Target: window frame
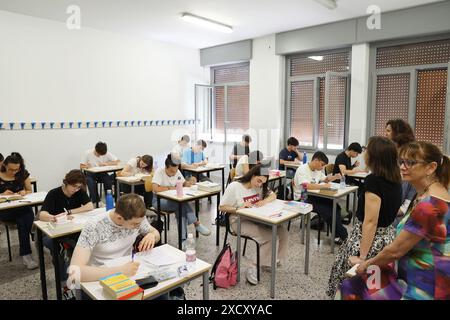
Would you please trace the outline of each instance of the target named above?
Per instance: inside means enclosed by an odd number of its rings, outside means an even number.
[[[286,76],[285,79],[286,83],[285,94],[284,141],[287,141],[291,134],[291,86],[292,82],[314,80],[313,97],[313,146],[299,146],[303,151],[310,152],[314,152],[319,150],[330,155],[338,155],[343,149],[327,149],[328,135],[328,130],[326,123],[329,113],[329,98],[327,94],[327,88],[329,85],[326,80],[329,75],[334,76],[346,76],[346,94],[343,150],[348,144],[350,111],[351,89],[351,66],[352,52],[351,47],[346,47],[331,50],[286,55],[285,72]],[[349,62],[348,71],[344,72],[332,71],[328,71],[322,73],[294,76],[290,75],[292,57],[293,58],[324,55],[343,52],[347,52],[349,56]],[[324,125],[323,148],[318,148],[320,125],[320,83],[319,85],[320,78],[325,78],[324,116]]]
[[[418,37],[406,39],[378,42],[372,43],[370,48],[369,79],[369,87],[367,121],[366,133],[368,138],[375,134],[376,104],[376,98],[377,76],[381,75],[410,74],[408,112],[408,122],[414,131],[415,129],[416,119],[417,75],[419,71],[428,70],[434,70],[447,68],[447,87],[444,126],[443,148],[442,152],[445,154],[450,154],[450,101],[450,61],[447,63],[441,63],[400,67],[382,68],[376,69],[376,55],[379,48],[404,45],[443,40],[450,40],[450,33],[427,37]]]
[[[228,64],[218,65],[210,67],[210,85],[213,89],[212,94],[212,112],[211,112],[213,120],[211,124],[211,141],[224,143],[225,146],[229,142],[227,130],[228,120],[228,88],[235,86],[242,86],[246,85],[249,86],[249,103],[248,107],[249,115],[250,117],[250,61],[243,62],[235,63]],[[219,69],[230,67],[241,67],[243,66],[247,66],[249,70],[248,81],[242,81],[226,82],[218,84],[214,83],[215,77],[215,71]],[[224,89],[224,134],[223,132],[224,139],[217,139],[216,130],[216,112],[215,93],[217,87],[223,87]],[[240,142],[243,134],[239,134],[239,139],[236,141],[231,139],[231,142]],[[250,118],[249,120],[248,126],[250,130]]]

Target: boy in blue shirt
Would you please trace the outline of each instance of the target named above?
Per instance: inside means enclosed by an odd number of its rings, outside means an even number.
[[[204,166],[209,162],[205,159],[203,151],[206,149],[207,145],[204,140],[198,140],[194,146],[188,149],[184,150],[181,162],[181,169],[195,169],[199,167]],[[199,174],[197,178],[201,181],[212,181],[203,174]],[[193,174],[190,172],[185,172],[184,175],[186,179],[190,178]]]

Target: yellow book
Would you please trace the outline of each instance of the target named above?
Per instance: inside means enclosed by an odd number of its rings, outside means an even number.
[[[118,273],[102,278],[99,280],[106,294],[112,298],[117,299],[127,295],[137,290],[138,286],[134,280],[132,280],[123,274],[121,273]]]

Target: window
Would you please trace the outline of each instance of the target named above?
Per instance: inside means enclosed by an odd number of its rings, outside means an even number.
[[[249,62],[243,64],[239,64],[216,67],[211,69],[212,83],[214,89],[213,100],[213,113],[214,117],[213,124],[213,139],[219,141],[240,141],[243,133],[249,129]]]
[[[448,153],[447,140],[445,132],[446,119],[449,115],[446,111],[446,104],[448,73],[448,66],[450,59],[450,39],[391,46],[381,46],[376,49],[375,63],[376,67],[374,84],[375,88],[375,95],[373,103],[374,109],[371,134],[384,135],[385,125],[388,120],[398,118],[407,120],[413,128],[417,139],[432,142]]]
[[[349,84],[350,53],[347,49],[338,51],[295,56],[288,57],[288,76],[287,81],[288,85],[286,121],[287,127],[286,135],[295,137],[300,141],[300,146],[306,149],[322,149],[326,151],[341,150],[345,147],[347,132],[349,94],[350,82]]]

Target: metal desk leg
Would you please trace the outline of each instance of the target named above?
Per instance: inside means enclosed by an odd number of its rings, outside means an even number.
[[[304,244],[305,242],[305,231],[306,225],[305,227],[306,219],[304,215],[301,218],[301,225],[302,223],[301,228],[300,234],[301,240],[301,244]]]
[[[237,271],[237,280],[239,283],[240,279],[240,260],[241,240],[241,219],[239,215],[237,215],[237,255],[236,253],[237,266],[238,270]]]
[[[353,210],[353,214],[352,216],[353,224],[355,223],[356,215],[357,206],[358,198],[358,189],[354,192],[354,196],[353,199],[354,197]]]
[[[219,212],[220,200],[220,191],[217,195],[217,201],[216,208],[217,206],[216,217],[216,246],[219,246],[220,227],[219,222],[219,218],[220,210]]]
[[[199,201],[197,198],[195,201],[195,212],[197,219],[198,222],[199,220]],[[199,233],[196,229],[196,238],[200,237],[199,236]]]
[[[206,272],[204,273],[203,274],[203,300],[209,300],[209,280],[208,273]]]
[[[135,192],[135,186],[133,183],[131,186],[131,193],[134,194]]]
[[[306,222],[304,226],[302,227],[305,228],[306,226],[306,236],[305,255],[305,269],[304,273],[307,274],[309,273],[309,261],[310,241],[310,223],[311,213],[308,213],[306,216]]]
[[[287,194],[286,190],[287,192],[286,188],[287,180],[286,174],[282,180],[283,186],[283,188],[282,186],[284,195],[284,200],[286,200],[286,192]]]
[[[277,225],[272,225],[272,246],[271,267],[271,276],[270,293],[270,297],[273,298],[275,297],[275,285],[276,265],[276,255],[277,247],[276,249],[277,239]]]
[[[332,232],[331,237],[332,235],[331,242],[331,253],[334,253],[334,249],[335,245],[334,241],[335,237],[336,227],[336,200],[337,199],[333,198],[333,202],[332,219]]]
[[[48,300],[47,289],[46,283],[46,279],[45,262],[44,257],[42,236],[42,231],[38,228],[37,227],[37,231],[38,251],[39,260],[40,276],[41,286],[42,292],[42,296],[43,300]]]
[[[178,211],[179,215],[178,220],[178,249],[181,250],[182,250],[182,202],[179,202],[178,205]]]
[[[156,194],[157,200],[157,208],[158,220],[161,221],[161,215],[160,206],[161,199]],[[164,228],[164,243],[167,244],[167,221],[168,217],[166,216],[165,215]]]
[[[225,191],[225,178],[224,169],[223,167],[221,171],[222,175],[222,193],[226,192]]]
[[[59,248],[59,242],[57,238],[56,238],[52,240],[53,244],[53,248],[52,253],[54,266],[55,272],[55,278],[56,292],[57,300],[62,300],[61,279],[60,271],[58,250]]]

